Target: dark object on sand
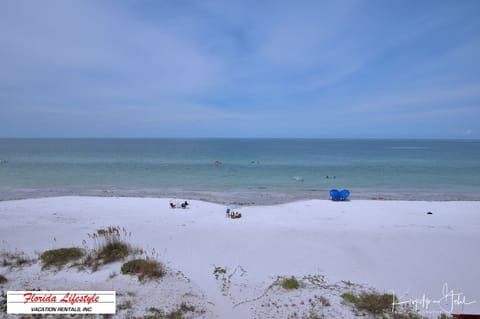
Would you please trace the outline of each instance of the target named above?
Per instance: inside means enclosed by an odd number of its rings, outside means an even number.
[[[433,213],[429,211],[428,213],[427,211],[427,215],[432,215]]]
[[[349,194],[350,196],[350,191],[346,189],[339,191],[336,189],[331,189],[330,192],[331,199],[334,201],[344,201],[348,200]]]
[[[241,218],[242,216],[242,214],[238,212],[231,212],[229,217],[232,219],[234,219]]]
[[[184,209],[188,207],[189,205],[190,204],[186,201],[180,204],[171,202],[169,204],[171,208],[184,208]]]

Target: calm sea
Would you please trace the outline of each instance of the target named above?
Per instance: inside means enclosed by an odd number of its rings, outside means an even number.
[[[7,199],[68,194],[118,196],[186,196],[216,201],[253,198],[251,202],[292,200],[306,198],[327,198],[329,188],[348,188],[354,198],[480,200],[480,141],[461,140],[366,140],[324,139],[0,139],[0,199]]]

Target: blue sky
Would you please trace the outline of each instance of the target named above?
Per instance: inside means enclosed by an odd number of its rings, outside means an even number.
[[[476,138],[480,137],[480,1],[224,1],[59,1],[1,0],[0,8],[0,137],[239,137]]]

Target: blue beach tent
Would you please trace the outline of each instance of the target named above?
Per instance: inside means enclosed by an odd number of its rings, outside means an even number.
[[[337,189],[333,189],[331,190],[330,191],[330,195],[332,200],[339,200],[340,193]]]
[[[350,194],[350,191],[346,189],[345,189],[341,191],[340,192],[340,200],[347,200]]]
[[[331,189],[330,192],[331,199],[334,201],[343,201],[348,200],[349,194],[350,196],[350,191],[346,189],[339,191],[336,189]]]

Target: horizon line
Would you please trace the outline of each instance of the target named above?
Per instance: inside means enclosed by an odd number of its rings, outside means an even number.
[[[69,139],[73,140],[88,139],[106,140],[135,139],[179,139],[177,140],[186,139],[226,139],[224,140],[231,139],[258,140],[263,139],[304,140],[447,140],[470,141],[480,141],[480,138],[468,137],[392,137],[294,137],[290,136],[278,137],[209,137],[205,136],[195,137],[160,137],[162,136],[154,137],[130,137],[126,136],[122,137],[104,137],[100,136],[92,137],[83,137],[79,136],[65,137],[46,136],[40,137],[22,137],[18,136],[12,137],[0,137],[0,140],[15,139],[19,140],[22,139]]]

